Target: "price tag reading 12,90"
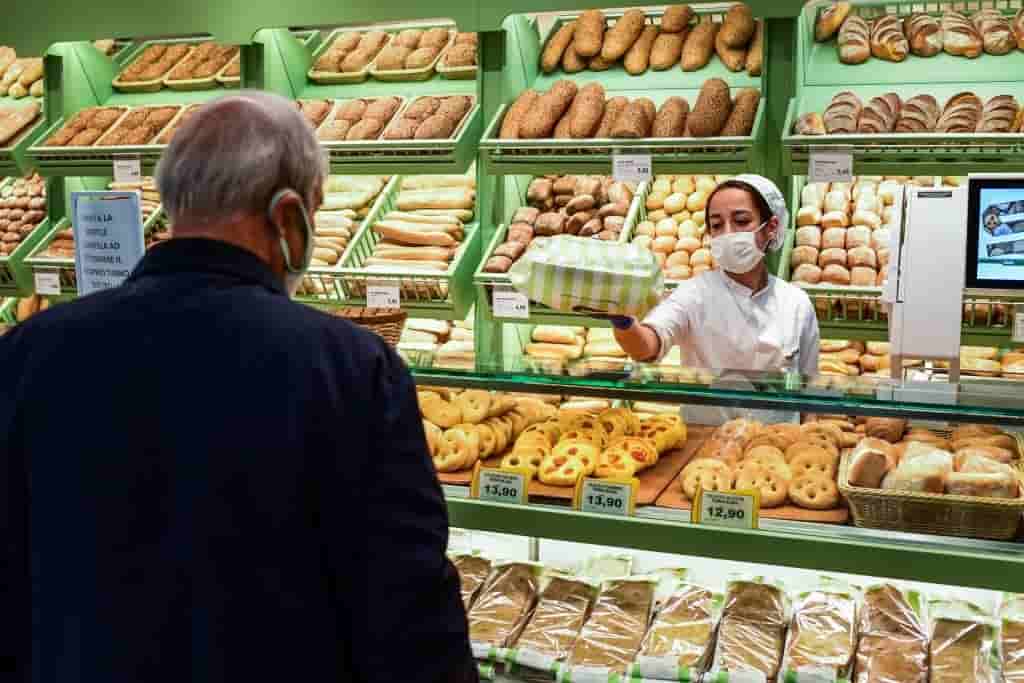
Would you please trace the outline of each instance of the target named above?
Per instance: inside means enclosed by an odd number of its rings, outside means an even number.
[[[583,512],[622,516],[629,516],[633,514],[635,496],[637,488],[637,480],[608,480],[584,478],[578,483],[574,498],[574,507]]]
[[[700,489],[693,505],[692,518],[694,523],[705,525],[745,529],[758,529],[759,494],[756,490],[723,492],[707,491]]]
[[[484,501],[514,504],[526,504],[529,476],[520,471],[485,468],[479,467],[479,461],[474,469],[473,479],[471,486],[471,496]]]

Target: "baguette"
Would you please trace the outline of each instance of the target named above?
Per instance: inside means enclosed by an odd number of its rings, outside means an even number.
[[[561,62],[564,54],[571,42],[574,42],[575,30],[578,22],[568,22],[560,27],[548,42],[541,55],[541,68],[544,73],[550,73],[554,71]]]
[[[416,214],[422,216],[445,216],[452,217],[462,222],[470,221],[474,218],[474,213],[472,209],[417,209]]]
[[[538,92],[532,89],[527,89],[522,92],[508,109],[503,120],[499,136],[502,139],[515,139],[519,138],[519,129],[524,118],[533,108],[537,100],[540,96]]]
[[[409,246],[396,244],[388,242],[379,242],[373,254],[376,258],[401,261],[436,261],[446,263],[451,259],[453,249],[441,247],[425,246]]]
[[[434,230],[407,229],[382,221],[373,225],[373,230],[384,239],[407,245],[422,246],[454,247],[459,243],[453,236],[446,232]]]
[[[446,188],[434,190],[418,190],[400,191],[396,201],[396,208],[401,211],[409,211],[419,209],[469,209],[474,206],[476,194],[474,190],[463,188]]]
[[[466,187],[475,189],[476,185],[476,180],[473,176],[462,174],[453,174],[451,175],[419,175],[404,178],[401,184],[401,189],[406,190],[416,190],[435,189],[453,187]]]
[[[456,229],[462,229],[462,222],[453,216],[440,215],[442,216],[425,215],[418,212],[411,212],[391,211],[384,215],[384,220],[389,221],[398,221],[408,223],[412,223],[427,224],[435,226],[447,226],[443,228],[439,227],[434,229],[443,229],[447,230]]]

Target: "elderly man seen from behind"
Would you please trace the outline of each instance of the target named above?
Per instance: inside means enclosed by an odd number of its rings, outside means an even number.
[[[428,455],[411,377],[399,358],[376,336],[288,298],[311,259],[311,216],[319,205],[326,166],[313,132],[291,102],[268,94],[242,93],[206,104],[179,129],[161,161],[156,178],[175,238],[150,250],[123,286],[48,309],[0,339],[0,361],[7,387],[0,397],[0,678],[45,683],[94,680],[115,683],[206,681],[476,681],[457,575],[446,557],[447,510]]]

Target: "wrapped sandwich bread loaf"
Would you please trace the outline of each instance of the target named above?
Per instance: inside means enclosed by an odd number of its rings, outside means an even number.
[[[592,610],[575,643],[568,661],[570,667],[596,667],[623,674],[638,652],[650,618],[657,580],[645,577],[624,577],[604,581]]]
[[[1013,95],[1002,94],[983,99],[971,92],[962,92],[942,101],[927,93],[903,93],[891,92],[864,100],[854,92],[842,91],[835,95],[822,113],[806,112],[796,118],[792,132],[799,135],[918,133],[1020,133],[1021,120],[1019,103]]]
[[[996,622],[993,614],[976,604],[965,600],[941,599],[929,602],[929,619],[931,623],[931,636],[929,656],[931,683],[949,683],[967,681],[982,683],[993,683],[996,679],[992,659],[997,635]]]
[[[742,88],[733,93],[723,79],[714,78],[705,81],[692,107],[683,97],[669,97],[659,106],[646,96],[631,99],[620,96],[608,98],[602,84],[592,83],[581,86],[570,80],[558,80],[547,92],[523,91],[506,111],[499,134],[500,139],[618,139],[741,136],[750,136],[760,101],[760,91],[754,88]]]
[[[678,680],[680,671],[699,671],[708,668],[713,653],[714,635],[721,614],[723,595],[708,588],[692,583],[680,583],[659,606],[644,639],[632,672],[642,678]]]
[[[717,428],[679,475],[679,483],[686,498],[694,501],[698,491],[758,490],[761,508],[775,508],[789,503],[806,509],[823,510],[837,507],[840,502],[836,479],[840,451],[856,439],[851,431],[843,430],[846,425],[827,421],[816,421],[801,425],[790,424],[768,425],[745,419],[735,419]]]
[[[546,584],[541,592],[536,606],[525,627],[515,643],[514,662],[539,670],[549,671],[554,663],[566,660],[570,654],[583,626],[598,591],[598,585],[594,582],[580,578],[556,575],[542,577]]]
[[[1004,599],[999,611],[1000,624],[1001,628],[999,645],[998,649],[1001,667],[1005,683],[1019,683],[1024,680],[1024,595],[1009,594]]]
[[[611,241],[619,239],[636,192],[636,185],[614,181],[608,176],[568,176],[539,176],[530,182],[526,195],[526,205],[517,209],[511,218],[504,242],[496,248],[484,264],[484,272],[505,273],[534,243],[535,238],[565,234]]]
[[[760,76],[763,60],[763,22],[755,19],[749,7],[737,2],[721,15],[697,16],[689,5],[673,5],[666,7],[660,19],[656,15],[648,16],[641,9],[629,9],[617,18],[606,17],[601,10],[586,10],[574,20],[565,21],[550,36],[540,52],[540,68],[545,74],[560,70],[566,73],[577,73],[585,70],[605,71],[620,63],[629,74],[639,76],[651,69],[657,71],[679,68],[685,71],[697,71],[704,68],[715,56],[731,71],[745,71],[752,76]]]
[[[858,596],[855,589],[835,581],[822,579],[813,590],[795,594],[793,614],[789,627],[782,666],[783,675],[798,675],[803,672],[826,671],[837,679],[850,679],[857,640],[857,608]]]
[[[733,579],[727,586],[721,620],[719,624],[713,667],[714,671],[756,671],[762,673],[769,680],[773,680],[779,671],[789,611],[788,600],[784,591],[778,586],[759,577]]]
[[[536,602],[539,591],[540,564],[526,562],[498,562],[494,567],[467,615],[470,640],[476,656],[483,658],[490,649],[507,647],[519,633]]]
[[[889,584],[882,584],[866,588],[859,613],[859,641],[857,646],[854,683],[872,683],[878,681],[899,681],[903,683],[928,683],[929,636],[924,620],[920,594]]]
[[[720,183],[728,180],[729,176],[694,175],[656,176],[645,201],[646,219],[638,223],[633,233],[632,242],[652,251],[668,280],[681,281],[698,276],[716,267],[710,251],[710,236],[706,233],[705,217],[707,199]]]
[[[459,573],[460,581],[460,592],[464,607],[468,612],[482,587],[490,574],[492,567],[492,561],[478,554],[458,554],[451,557],[453,565]]]

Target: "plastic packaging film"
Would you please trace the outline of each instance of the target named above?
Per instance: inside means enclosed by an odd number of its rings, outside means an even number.
[[[928,638],[920,596],[913,592],[905,591],[891,584],[883,584],[866,588],[858,622],[859,640],[856,657],[854,683],[928,683]]]
[[[491,570],[492,564],[490,560],[479,555],[471,554],[459,554],[451,557],[451,561],[459,573],[460,581],[460,590],[464,608],[468,612],[478,591],[485,581]]]
[[[526,666],[548,670],[554,662],[562,661],[567,658],[582,627],[591,603],[597,592],[596,585],[588,581],[568,577],[552,576],[547,582],[531,617],[515,645],[516,651],[515,661]]]
[[[673,680],[679,680],[681,670],[704,670],[710,662],[715,630],[722,610],[723,596],[708,589],[694,584],[681,584],[661,605],[644,639],[633,672],[643,678]]]
[[[763,673],[768,680],[774,679],[779,670],[788,616],[788,603],[784,592],[779,586],[764,582],[759,578],[733,580],[727,585],[722,617],[719,625],[718,638],[713,668],[717,670],[734,671],[757,671]]]
[[[649,578],[630,577],[607,580],[603,582],[591,614],[584,626],[574,646],[569,662],[572,667],[602,667],[623,674],[638,652],[650,617],[657,580]]]
[[[848,679],[851,673],[856,643],[856,621],[857,595],[853,590],[830,583],[826,583],[806,592],[800,593],[796,597],[783,660],[783,672],[796,674],[805,671],[829,671],[830,677]]]
[[[488,580],[468,613],[470,639],[476,653],[480,652],[480,646],[499,648],[506,647],[524,623],[537,597],[540,564],[527,562],[496,563]]]
[[[932,633],[930,649],[931,683],[996,683],[993,662],[996,631],[992,615],[976,605],[965,601],[944,601],[931,603]]]
[[[1000,612],[1002,622],[999,649],[1003,676],[1005,683],[1024,683],[1024,594],[1015,595],[1011,594],[1005,597]]]

